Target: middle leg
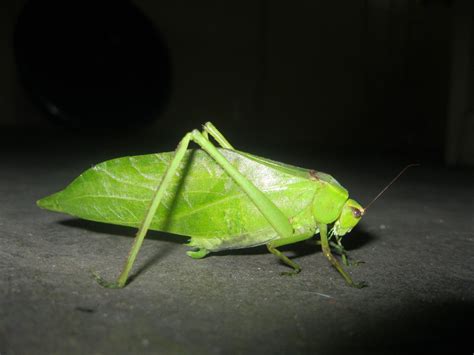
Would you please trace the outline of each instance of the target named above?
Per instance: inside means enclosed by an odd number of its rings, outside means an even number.
[[[290,259],[280,251],[275,248],[282,246],[292,244],[311,238],[313,235],[312,231],[311,233],[304,234],[287,238],[273,240],[267,244],[267,248],[270,252],[276,256],[284,263],[289,266],[293,268],[293,271],[287,272],[282,272],[281,275],[295,275],[301,271],[301,267],[296,263]]]

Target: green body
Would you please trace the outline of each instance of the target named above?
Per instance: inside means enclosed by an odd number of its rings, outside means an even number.
[[[206,122],[202,132],[196,129],[185,134],[174,152],[121,158],[102,163],[88,170],[71,183],[65,190],[38,201],[40,207],[96,221],[138,227],[138,231],[122,271],[116,282],[110,283],[95,275],[98,282],[105,287],[120,288],[125,286],[148,229],[184,235],[192,238],[188,244],[195,248],[187,254],[194,258],[201,258],[213,251],[251,247],[266,244],[268,250],[293,269],[292,275],[301,271],[301,267],[276,248],[311,238],[316,232],[320,234],[320,243],[323,253],[349,284],[354,287],[363,287],[364,283],[354,283],[330,251],[331,245],[339,251],[345,262],[347,258],[339,237],[347,233],[359,222],[364,210],[358,203],[348,198],[348,192],[329,175],[276,162],[238,151],[231,145],[212,123]],[[197,144],[202,150],[188,150],[190,142]],[[209,139],[209,135],[223,148],[217,148]],[[335,235],[336,243],[329,241]]]
[[[193,237],[188,245],[210,251],[243,248],[265,244],[280,237],[251,200],[231,177],[204,150],[197,149],[187,151],[151,222],[150,229]],[[37,204],[43,208],[95,221],[135,227],[141,224],[154,193],[173,157],[175,152],[119,158],[101,163],[86,171],[77,178],[64,190],[40,200]],[[348,199],[348,192],[330,175],[284,164],[234,150],[219,148],[219,152],[245,177],[269,198],[285,215],[293,227],[295,236],[312,236],[318,232],[318,223],[334,223],[341,214],[344,205]]]

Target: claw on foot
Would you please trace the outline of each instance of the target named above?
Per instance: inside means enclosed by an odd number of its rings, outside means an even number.
[[[280,272],[280,275],[283,276],[294,276],[298,274],[301,270],[302,269],[298,269],[296,270],[284,272]]]
[[[91,271],[92,276],[97,283],[101,286],[105,288],[117,289],[118,288],[122,288],[126,285],[121,285],[117,282],[111,282],[107,281],[100,276],[97,272],[93,271]]]
[[[367,282],[363,281],[360,282],[351,284],[353,285],[350,285],[355,288],[361,289],[362,288],[367,287],[369,286]]]

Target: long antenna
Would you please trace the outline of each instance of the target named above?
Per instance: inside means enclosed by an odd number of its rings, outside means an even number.
[[[388,185],[386,185],[376,197],[364,208],[364,212],[384,193],[408,168],[412,167],[419,166],[421,165],[417,163],[413,163],[415,164],[410,164],[408,165],[397,174]]]

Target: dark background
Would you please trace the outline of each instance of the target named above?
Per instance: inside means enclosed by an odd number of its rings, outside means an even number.
[[[471,107],[473,4],[471,0],[219,1],[132,1],[78,1],[36,0],[25,7],[25,1],[2,0],[0,6],[0,354],[162,354],[292,353],[353,354],[459,353],[472,354],[471,328],[474,315],[474,224],[473,126]],[[304,268],[296,278],[281,278],[284,267],[263,247],[213,254],[197,262],[185,256],[184,237],[152,232],[143,245],[129,285],[123,290],[103,290],[89,275],[95,269],[108,279],[115,278],[131,245],[135,230],[82,220],[37,209],[35,201],[64,187],[84,170],[101,161],[121,156],[173,150],[182,135],[210,119],[236,148],[284,162],[328,172],[340,181],[363,206],[405,165],[418,161],[422,166],[408,171],[369,211],[344,241],[353,258],[367,263],[347,269],[356,281],[366,280],[370,286],[361,290],[349,288],[314,245],[302,243],[285,248],[285,252]]]
[[[166,88],[167,98],[160,102],[160,76],[155,76],[157,68],[166,66],[157,58],[155,68],[146,58],[156,54],[157,48],[143,40],[143,21],[124,21],[110,25],[120,1],[114,6],[110,1],[71,3],[59,7],[60,1],[44,0],[44,13],[34,10],[35,19],[24,19],[21,25],[37,36],[21,36],[16,59],[38,63],[41,57],[45,64],[27,77],[27,87],[22,86],[15,63],[13,35],[23,1],[2,1],[1,62],[1,87],[0,126],[20,132],[35,143],[48,144],[54,139],[62,146],[74,136],[73,144],[80,150],[88,135],[99,135],[102,141],[118,130],[111,142],[154,140],[151,148],[164,140],[176,141],[187,131],[211,119],[238,147],[261,146],[312,154],[335,151],[360,154],[381,152],[408,155],[410,162],[426,158],[443,160],[445,151],[448,123],[448,105],[451,88],[450,77],[453,49],[454,4],[450,1],[351,1],[321,2],[304,1],[291,6],[284,2],[251,1],[237,2],[174,2],[134,1],[157,29],[166,47],[163,52],[169,59],[170,86]],[[59,114],[85,129],[81,131],[60,128],[45,119],[45,113],[32,103],[42,95],[60,107],[68,94],[74,101]],[[115,89],[117,82],[126,82],[127,75],[135,75],[138,67],[145,67],[156,80],[143,95],[133,94],[140,87],[135,81],[129,80],[128,91],[119,95]],[[76,77],[51,84],[55,66],[62,77],[68,70]],[[103,39],[99,30],[95,37],[91,17],[96,23],[102,20],[109,37]],[[136,48],[129,44],[140,39],[150,50],[131,55]],[[148,115],[139,109],[154,102],[157,110]],[[92,71],[86,84],[77,82],[86,71]],[[155,120],[151,125],[140,122],[145,116]],[[117,39],[122,40],[117,51],[110,49]],[[34,42],[33,51],[21,51],[31,45],[24,38]],[[135,129],[121,129],[131,123],[135,123]],[[121,104],[125,100],[128,105],[126,114]],[[93,120],[86,117],[91,112],[96,113]],[[107,64],[98,63],[106,55]],[[31,89],[35,82],[42,87]],[[48,86],[57,85],[56,91],[52,90]],[[75,7],[82,11],[66,11]],[[107,130],[98,129],[101,123]],[[146,70],[138,74],[146,77]]]

